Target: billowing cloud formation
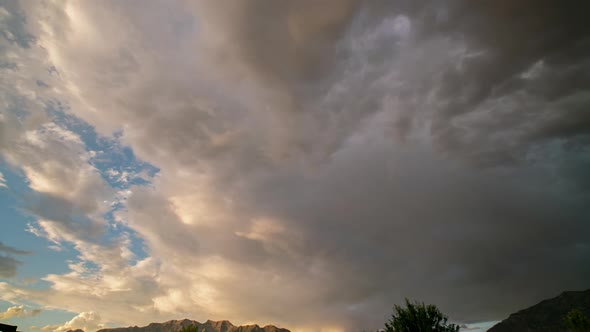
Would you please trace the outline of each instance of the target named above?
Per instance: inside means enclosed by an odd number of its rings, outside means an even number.
[[[104,324],[102,324],[100,315],[94,312],[83,312],[78,315],[65,323],[60,325],[48,325],[41,328],[42,331],[46,331],[63,332],[71,330],[76,330],[80,329],[84,331],[90,331],[92,332],[104,328]]]
[[[273,323],[299,329],[379,328],[393,305],[405,297],[436,303],[456,321],[496,320],[516,309],[566,289],[588,288],[590,276],[589,212],[590,175],[585,171],[590,165],[588,104],[590,27],[585,23],[586,4],[558,4],[552,1],[340,1],[256,1],[185,3],[71,2],[10,4],[3,11],[6,50],[3,69],[0,150],[5,161],[23,170],[35,194],[26,208],[39,219],[32,231],[56,243],[72,242],[81,255],[68,274],[45,276],[52,288],[38,291],[5,284],[8,296],[77,312],[99,312],[106,322],[134,325],[168,318],[229,319],[235,322]],[[93,163],[94,155],[79,136],[45,111],[52,107],[64,110],[133,149],[138,157],[161,169],[150,186],[131,186],[124,194],[111,189]],[[148,257],[134,260],[128,233],[123,233],[107,244],[100,240],[114,225],[103,217],[114,201],[125,207],[114,212],[116,222],[133,230],[146,242]]]
[[[0,319],[20,318],[34,316],[39,314],[43,310],[39,309],[28,310],[22,305],[18,306],[14,306],[10,307],[5,311],[0,313]]]

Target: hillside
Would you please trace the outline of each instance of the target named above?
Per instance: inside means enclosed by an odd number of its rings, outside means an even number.
[[[564,325],[563,318],[570,310],[577,308],[581,311],[588,317],[590,317],[590,290],[578,291],[565,292],[554,298],[546,300],[528,308],[512,314],[506,319],[492,327],[488,332],[566,332]]]

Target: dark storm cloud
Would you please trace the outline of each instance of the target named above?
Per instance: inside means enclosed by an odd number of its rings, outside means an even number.
[[[532,144],[564,135],[573,138],[588,134],[585,88],[590,83],[588,55],[589,29],[582,14],[587,4],[526,1],[505,2],[485,1],[476,3],[467,1],[354,1],[330,3],[290,2],[269,5],[265,2],[248,1],[235,8],[224,2],[212,5],[223,18],[219,23],[232,43],[221,49],[233,52],[222,60],[247,66],[249,74],[260,78],[268,91],[275,91],[266,96],[278,113],[287,110],[313,114],[310,119],[289,117],[285,120],[302,132],[330,130],[326,142],[317,142],[317,133],[289,138],[291,146],[306,152],[323,145],[329,154],[361,120],[380,110],[380,99],[385,95],[397,99],[404,109],[394,117],[393,131],[402,136],[408,135],[424,112],[429,112],[431,136],[440,148],[463,156],[478,164],[487,166],[521,161]],[[344,86],[349,92],[319,105],[317,101],[347,78],[343,73],[366,70]],[[395,31],[395,17],[409,18],[411,33],[401,46]],[[396,82],[378,83],[395,66],[399,72]],[[363,56],[371,68],[361,68],[355,62]],[[339,119],[336,128],[327,122],[335,116]],[[346,43],[364,44],[351,49]],[[463,47],[462,53],[454,48]]]
[[[307,154],[325,148],[330,156],[323,166],[323,174],[307,178],[302,173],[275,174],[235,195],[255,199],[246,204],[292,224],[307,235],[303,257],[325,259],[337,280],[321,294],[319,300],[336,306],[367,301],[385,307],[405,295],[439,302],[457,319],[499,319],[509,311],[569,288],[587,288],[590,272],[585,263],[590,259],[586,234],[590,233],[587,184],[590,176],[582,171],[588,164],[588,106],[590,26],[585,22],[586,3],[558,3],[550,1],[358,2],[355,15],[343,17],[346,26],[322,44],[333,55],[316,76],[291,75],[292,91],[297,91],[297,109],[305,114],[293,125],[300,134],[298,144]],[[409,138],[405,145],[350,146],[351,132],[363,135],[361,123],[380,111],[391,124],[395,139],[409,137],[424,126],[436,150],[408,147],[416,142]],[[279,73],[278,68],[293,68],[290,58],[276,52],[272,62],[255,63],[254,71]],[[405,16],[410,24],[408,33],[396,31]],[[385,98],[396,100],[390,112],[382,103]],[[337,84],[344,86],[344,93],[329,96]],[[248,45],[260,51],[257,42]]]
[[[574,1],[563,3],[548,1],[448,1],[447,6],[435,5],[415,6],[408,14],[418,21],[417,45],[428,40],[443,38],[462,40],[472,54],[461,59],[460,66],[448,66],[420,83],[413,97],[424,98],[423,92],[436,85],[435,97],[440,105],[435,105],[432,127],[433,138],[444,148],[458,152],[486,165],[522,160],[530,146],[541,141],[559,138],[573,139],[590,134],[588,112],[583,111],[588,103],[587,87],[590,83],[588,56],[590,52],[590,27],[582,13],[589,9],[587,3]],[[511,137],[506,141],[492,139],[500,135]],[[435,19],[442,12],[445,18]],[[477,117],[487,117],[479,123]],[[433,50],[432,58],[439,55]]]
[[[334,44],[342,34],[345,26],[350,20],[359,4],[358,0],[329,0],[320,2],[308,0],[272,2],[257,0],[250,0],[237,3],[226,1],[204,4],[211,11],[207,13],[212,16],[211,23],[221,30],[221,34],[229,40],[217,55],[223,63],[244,65],[247,69],[242,74],[256,76],[266,89],[279,87],[277,101],[283,110],[298,110],[297,99],[298,83],[303,80],[320,78],[325,72],[326,67],[330,67]]]
[[[301,177],[271,179],[260,188],[251,189],[257,200],[250,205],[260,208],[271,207],[267,213],[281,220],[292,220],[291,227],[302,230],[307,240],[302,262],[312,262],[318,258],[326,262],[329,273],[334,279],[319,292],[317,301],[343,309],[352,302],[362,306],[366,301],[371,309],[361,313],[358,325],[366,324],[367,313],[375,327],[382,318],[380,311],[406,296],[440,304],[455,319],[470,320],[497,319],[509,311],[548,295],[560,292],[563,287],[586,288],[590,271],[584,263],[588,258],[588,242],[585,235],[590,231],[584,198],[562,197],[543,184],[546,173],[526,174],[527,170],[517,170],[507,173],[456,168],[443,159],[433,159],[431,152],[398,152],[405,148],[381,142],[379,147],[350,147],[323,172],[305,180]],[[507,301],[506,294],[511,294],[513,300]]]

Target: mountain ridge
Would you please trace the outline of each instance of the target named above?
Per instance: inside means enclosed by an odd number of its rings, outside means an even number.
[[[230,321],[226,320],[217,321],[207,320],[204,324],[194,320],[185,319],[180,320],[171,320],[160,323],[151,323],[145,326],[140,327],[136,326],[109,328],[101,329],[96,332],[175,332],[183,328],[190,326],[196,326],[200,332],[290,332],[290,330],[284,328],[280,328],[273,325],[266,325],[262,327],[257,324],[244,325],[238,326],[233,325]],[[73,332],[85,332],[81,330],[70,331]]]
[[[556,297],[544,300],[530,307],[523,309],[511,314],[508,318],[498,323],[488,330],[488,332],[567,332],[563,318],[573,309],[579,309],[585,316],[590,317],[590,289],[583,291],[567,291],[562,293]]]
[[[271,325],[266,325],[262,327],[257,324],[235,326],[228,320],[215,321],[210,319],[203,323],[185,318],[180,320],[171,320],[161,323],[151,323],[145,326],[139,327],[140,326],[117,327],[102,329],[95,332],[175,332],[188,326],[196,326],[200,332],[292,332],[287,329],[278,327]],[[78,329],[76,330],[69,330],[66,332],[85,332],[82,330]]]

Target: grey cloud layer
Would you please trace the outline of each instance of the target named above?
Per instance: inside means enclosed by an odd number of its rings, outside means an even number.
[[[0,252],[17,255],[27,255],[31,254],[31,252],[23,250],[20,250],[6,245],[1,242],[0,243]]]
[[[5,278],[15,277],[17,271],[17,267],[23,263],[8,255],[28,255],[32,253],[27,251],[17,249],[6,245],[0,242],[0,277]]]
[[[179,312],[198,318],[272,322],[288,326],[378,328],[393,305],[406,296],[437,303],[457,321],[500,319],[507,313],[564,290],[589,287],[590,229],[588,208],[590,177],[585,170],[590,167],[588,101],[590,31],[584,17],[588,4],[527,1],[343,1],[263,1],[175,3],[169,7],[153,2],[141,7],[121,2],[77,3],[45,8],[22,2],[30,32],[47,50],[47,59],[60,73],[59,89],[74,113],[106,135],[122,129],[121,141],[131,146],[138,156],[162,169],[152,188],[135,188],[118,217],[146,240],[152,257],[137,266],[116,265],[139,279],[113,283],[116,268],[109,266],[104,280],[90,286],[104,290],[98,297],[66,290],[79,276],[50,276],[59,292],[51,293],[52,305],[64,302],[69,310],[96,311],[110,321],[126,319],[107,306],[117,307],[122,288],[135,307],[165,318]],[[72,241],[82,236],[66,216],[51,215],[72,234]],[[82,198],[90,212],[103,193],[91,191]],[[149,288],[144,296],[132,295]]]

